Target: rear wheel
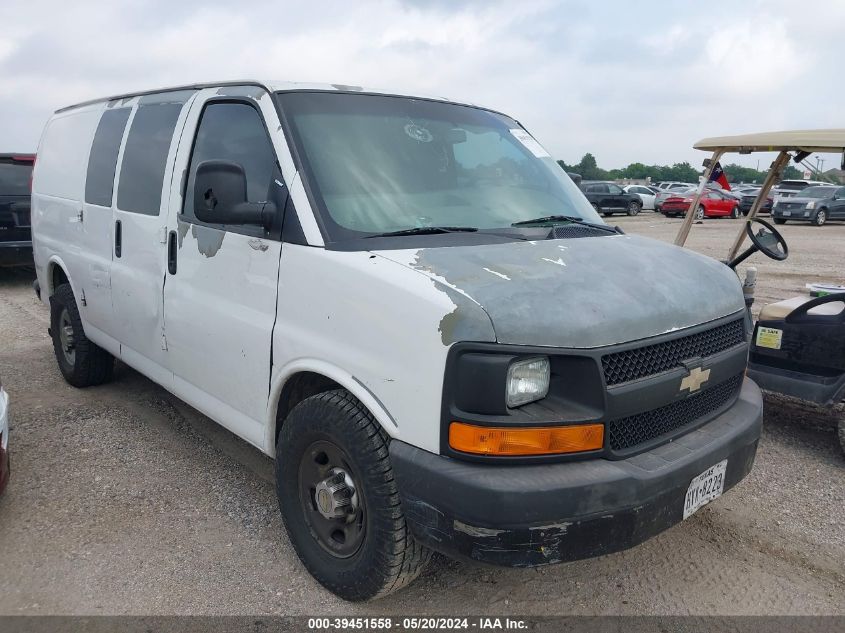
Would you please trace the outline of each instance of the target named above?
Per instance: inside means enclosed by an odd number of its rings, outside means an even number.
[[[700,205],[697,210],[695,214],[695,219],[698,220],[702,220],[705,216],[705,210],[704,206]]]
[[[628,216],[636,216],[640,212],[642,205],[635,201],[630,201],[627,206],[627,210],[626,211]]]
[[[786,224],[787,220],[782,218],[774,218],[775,225],[776,224],[781,225]]]
[[[813,224],[817,226],[821,226],[825,224],[827,219],[827,213],[826,209],[819,209],[813,219]]]
[[[389,439],[364,406],[346,391],[340,389],[311,396],[297,405],[284,422],[276,449],[276,488],[285,527],[296,552],[312,576],[326,588],[347,601],[363,601],[386,595],[406,585],[416,578],[430,558],[430,550],[416,542],[410,532],[403,513],[388,454]]]
[[[69,283],[58,286],[50,299],[51,311],[51,332],[55,355],[61,372],[66,381],[77,388],[97,385],[107,382],[112,378],[114,362],[113,356],[89,340],[85,334],[74,295]]]

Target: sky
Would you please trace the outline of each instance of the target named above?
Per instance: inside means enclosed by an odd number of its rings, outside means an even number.
[[[845,88],[841,48],[845,1],[831,0],[812,3],[778,0],[684,2],[648,1],[455,0],[253,1],[137,0],[133,1],[1,0],[0,11],[0,151],[34,151],[45,122],[56,108],[92,98],[186,83],[249,78],[335,83],[442,96],[503,111],[518,119],[555,157],[576,164],[586,151],[594,154],[602,168],[619,168],[635,161],[656,165],[687,161],[698,167],[705,155],[691,147],[701,137],[768,130],[844,127]],[[755,167],[757,156],[726,160]],[[826,168],[838,166],[838,157],[826,155]],[[761,168],[772,159],[763,155]]]

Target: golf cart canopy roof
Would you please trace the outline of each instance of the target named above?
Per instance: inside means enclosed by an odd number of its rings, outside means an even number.
[[[742,153],[798,150],[807,152],[838,153],[845,150],[845,129],[834,129],[798,130],[749,134],[706,138],[701,140],[694,144],[694,148],[707,151],[721,150],[725,152],[737,152]]]

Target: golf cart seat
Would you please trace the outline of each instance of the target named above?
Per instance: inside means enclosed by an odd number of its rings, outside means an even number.
[[[821,404],[834,404],[845,398],[845,292],[820,297],[800,296],[767,305],[761,311],[751,343],[748,374],[761,388]]]
[[[806,294],[777,302],[765,305],[760,312],[759,319],[767,321],[784,319],[795,310],[813,299],[814,298]],[[815,315],[836,315],[840,313],[845,306],[839,301],[834,302],[827,302],[812,308],[808,312],[808,314]]]

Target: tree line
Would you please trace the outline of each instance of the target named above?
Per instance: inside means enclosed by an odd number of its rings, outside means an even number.
[[[693,167],[687,162],[682,162],[671,165],[647,165],[637,162],[629,164],[626,168],[607,170],[598,167],[596,159],[591,153],[586,153],[578,164],[568,164],[561,160],[557,161],[564,170],[580,174],[584,180],[651,179],[651,182],[674,181],[696,183],[702,171]],[[755,169],[734,164],[722,165],[729,182],[762,183],[766,176],[766,172]],[[802,172],[792,166],[787,166],[784,172],[784,179],[802,179]]]

